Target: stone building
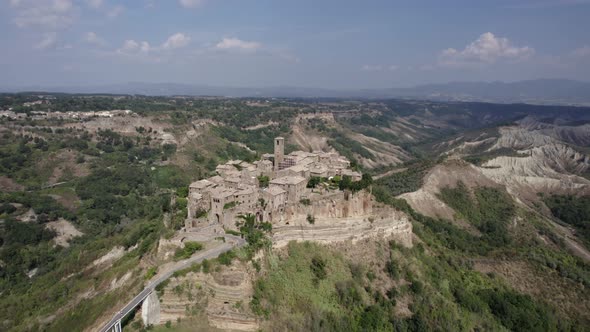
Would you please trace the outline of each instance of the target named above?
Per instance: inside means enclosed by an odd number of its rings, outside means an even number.
[[[287,194],[287,202],[299,202],[300,199],[306,187],[308,180],[302,176],[296,175],[294,176],[287,176],[275,179],[269,182],[271,187],[279,187],[284,190]]]

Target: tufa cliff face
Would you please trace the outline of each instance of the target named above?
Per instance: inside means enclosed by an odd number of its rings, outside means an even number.
[[[307,225],[301,222],[296,224],[284,225],[273,228],[273,248],[279,248],[284,247],[291,241],[310,241],[318,243],[327,244],[349,241],[353,243],[366,239],[379,239],[390,238],[407,247],[412,247],[412,225],[406,215],[397,215],[393,214],[388,217],[384,216],[374,219],[371,217],[365,218],[359,217],[342,219],[320,218],[315,220],[314,224],[309,224],[306,220]]]

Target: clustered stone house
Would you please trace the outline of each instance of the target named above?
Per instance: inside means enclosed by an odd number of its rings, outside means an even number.
[[[334,152],[309,152],[297,151],[284,155],[285,140],[278,136],[274,141],[274,154],[264,154],[262,160],[251,163],[238,160],[228,162],[215,168],[218,175],[194,182],[189,187],[187,228],[198,228],[216,224],[228,228],[234,228],[237,215],[250,213],[255,214],[260,221],[276,222],[285,221],[295,214],[295,210],[301,210],[302,200],[309,206],[311,197],[317,204],[318,197],[341,197],[343,193],[326,192],[322,193],[306,188],[310,177],[350,176],[354,182],[361,179],[361,174],[350,169],[350,161]],[[261,188],[259,177],[268,177],[269,181],[267,186]]]

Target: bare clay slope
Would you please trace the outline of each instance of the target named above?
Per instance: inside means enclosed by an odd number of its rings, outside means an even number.
[[[537,193],[585,194],[590,192],[590,180],[580,176],[590,170],[590,157],[578,151],[566,143],[535,129],[532,130],[522,126],[499,127],[497,134],[483,133],[472,139],[467,139],[463,136],[438,144],[448,149],[441,154],[451,160],[457,160],[475,153],[492,156],[478,167],[464,162],[447,162],[432,169],[425,178],[423,187],[418,191],[401,195],[418,211],[429,216],[453,219],[452,212],[435,196],[446,186],[454,187],[457,181],[462,181],[469,186],[504,186],[511,195],[519,202],[532,202],[538,200]]]
[[[467,229],[474,233],[478,233],[476,229],[467,222],[456,218],[455,211],[438,198],[441,190],[446,187],[456,187],[460,181],[470,187],[486,186],[491,187],[498,187],[498,184],[486,177],[477,167],[459,159],[454,159],[438,165],[428,172],[424,179],[424,184],[418,191],[403,194],[398,197],[404,199],[417,211],[422,214],[435,218],[441,218],[454,221],[462,227]]]
[[[538,206],[543,206],[539,194],[569,194],[582,195],[590,193],[590,180],[580,175],[587,174],[590,164],[590,158],[566,143],[539,130],[525,128],[521,126],[499,127],[497,138],[484,135],[458,144],[450,141],[449,148],[443,155],[447,155],[447,161],[434,167],[425,177],[423,186],[417,191],[400,195],[417,211],[428,216],[452,220],[469,231],[476,232],[468,223],[457,218],[455,211],[440,200],[438,196],[442,188],[455,186],[460,181],[471,188],[481,186],[505,188],[521,208],[532,211],[550,222],[572,252],[586,260],[590,260],[590,252],[577,241],[571,230],[551,221],[553,216],[546,210],[539,210]],[[459,160],[469,155],[467,144],[475,145],[483,141],[489,147],[483,152],[476,152],[481,156],[491,156],[489,160],[483,162],[478,166]],[[491,145],[491,139],[495,140]]]
[[[484,163],[481,168],[482,173],[496,182],[505,185],[511,193],[518,197],[531,199],[538,192],[563,193],[588,193],[590,189],[590,181],[578,175],[587,171],[590,167],[590,160],[588,156],[581,153],[554,138],[535,130],[531,131],[520,127],[504,127],[499,129],[501,135],[490,151],[505,148],[516,149],[521,156],[499,156]]]

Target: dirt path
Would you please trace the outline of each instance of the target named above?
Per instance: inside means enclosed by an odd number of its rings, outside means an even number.
[[[372,178],[376,180],[396,173],[402,172],[407,170],[407,168],[399,168],[401,169],[396,169],[390,170],[381,174],[375,176]]]

